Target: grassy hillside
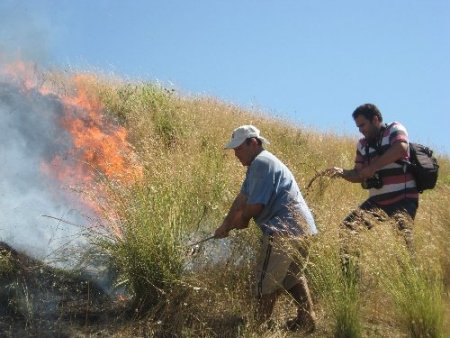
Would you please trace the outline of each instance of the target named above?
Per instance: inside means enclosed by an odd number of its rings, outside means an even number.
[[[401,240],[389,224],[378,224],[373,231],[363,232],[358,239],[347,239],[360,253],[362,276],[354,291],[340,279],[338,256],[340,246],[338,230],[340,220],[365,197],[366,193],[359,186],[319,177],[305,190],[308,184],[318,171],[333,165],[352,167],[355,140],[317,132],[274,119],[208,98],[185,97],[150,84],[97,84],[97,89],[105,108],[105,112],[127,128],[130,140],[145,168],[144,180],[129,190],[116,208],[121,213],[120,226],[139,238],[132,245],[148,247],[142,255],[147,256],[156,242],[166,242],[156,255],[176,266],[155,267],[146,261],[150,257],[141,257],[149,270],[129,266],[128,255],[123,253],[121,264],[129,274],[134,274],[135,269],[147,276],[161,269],[170,271],[167,282],[159,285],[172,294],[157,298],[165,303],[163,314],[154,314],[164,330],[188,336],[261,336],[284,336],[287,332],[260,332],[252,320],[252,301],[248,295],[250,266],[258,232],[255,228],[233,234],[230,240],[208,242],[203,249],[206,255],[191,258],[210,262],[197,271],[184,271],[181,267],[185,258],[183,245],[212,232],[221,221],[240,186],[244,171],[231,152],[222,150],[232,130],[242,124],[256,124],[271,142],[269,149],[290,167],[297,179],[315,216],[321,233],[312,247],[308,270],[320,316],[319,336],[403,336],[441,336],[449,324],[444,309],[448,299],[450,275],[448,241],[450,176],[448,158],[441,158],[441,174],[438,186],[434,191],[423,193],[414,231],[417,254],[413,259],[406,253]],[[277,311],[281,325],[282,315],[293,308],[286,297],[285,303],[278,304]],[[147,301],[149,286],[136,281],[135,291]],[[149,332],[158,329],[151,320],[145,324]],[[342,320],[342,314],[352,317]],[[176,300],[168,305],[172,296]]]
[[[100,177],[98,181],[107,192],[107,197],[98,202],[110,231],[107,237],[92,236],[98,249],[111,256],[121,286],[127,289],[133,316],[119,324],[102,327],[86,325],[80,329],[86,334],[100,332],[107,336],[124,337],[132,336],[225,337],[293,337],[301,335],[284,331],[281,327],[286,317],[294,315],[294,306],[286,296],[277,304],[274,316],[277,325],[271,331],[258,327],[253,317],[253,300],[250,296],[251,280],[250,275],[259,233],[256,226],[233,233],[229,239],[209,241],[195,248],[189,245],[211,234],[220,223],[239,189],[245,170],[230,151],[222,150],[234,128],[243,124],[255,124],[271,142],[268,149],[279,157],[292,170],[315,217],[320,233],[312,243],[309,260],[303,262],[310,281],[320,325],[312,337],[444,337],[450,330],[449,307],[450,275],[449,250],[450,200],[450,166],[448,157],[440,157],[441,172],[437,188],[422,194],[414,231],[416,253],[412,257],[406,250],[401,237],[390,223],[373,219],[374,228],[369,231],[362,230],[357,236],[343,237],[339,230],[339,222],[367,196],[359,185],[319,176],[312,180],[321,170],[334,165],[348,168],[353,166],[355,139],[322,133],[237,107],[212,98],[184,96],[150,83],[132,83],[86,75],[82,80],[89,93],[101,102],[103,115],[114,123],[124,127],[142,173],[132,184]],[[351,283],[341,277],[339,254],[343,241],[358,254],[357,280]],[[71,81],[53,75],[55,84]]]

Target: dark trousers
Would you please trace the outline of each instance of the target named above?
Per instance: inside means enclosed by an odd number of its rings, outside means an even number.
[[[386,206],[380,206],[369,200],[367,200],[360,205],[357,209],[353,211],[343,220],[342,225],[344,230],[351,230],[356,231],[359,226],[366,226],[369,230],[373,226],[365,213],[369,213],[377,219],[377,220],[382,221],[386,219],[386,216],[394,220],[398,228],[402,233],[407,247],[412,254],[414,253],[413,244],[412,224],[415,218],[418,206],[418,200],[405,200]],[[344,240],[341,249],[341,257],[343,270],[348,273],[349,269],[350,257],[347,246]],[[404,217],[405,214],[410,217]]]
[[[373,226],[363,217],[364,211],[369,212],[375,216],[378,220],[383,220],[383,214],[376,211],[382,210],[387,216],[396,220],[399,229],[402,230],[409,228],[403,217],[397,217],[402,213],[406,213],[410,218],[412,222],[415,218],[418,206],[418,200],[406,199],[394,204],[383,206],[385,205],[378,205],[370,200],[367,200],[360,205],[357,210],[355,210],[348,215],[342,222],[346,227],[354,230],[355,226],[355,223],[361,223],[370,228]]]

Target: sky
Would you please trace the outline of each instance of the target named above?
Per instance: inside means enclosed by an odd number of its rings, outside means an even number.
[[[157,82],[173,88],[186,95],[215,97],[226,102],[321,131],[358,137],[358,133],[350,114],[358,105],[368,102],[376,104],[380,109],[386,122],[399,121],[406,126],[411,140],[432,146],[437,153],[450,154],[450,0],[379,0],[375,1],[347,0],[340,1],[286,0],[192,0],[136,1],[76,0],[0,0],[0,51],[36,60],[43,66],[91,70],[115,74],[130,80]]]

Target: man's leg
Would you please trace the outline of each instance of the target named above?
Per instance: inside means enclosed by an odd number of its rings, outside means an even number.
[[[414,220],[415,218],[418,206],[418,202],[415,200],[405,200],[391,206],[386,207],[386,213],[395,220],[398,228],[402,233],[407,247],[411,254],[414,254],[413,231]]]
[[[262,324],[269,321],[269,320],[274,308],[275,302],[279,294],[279,283],[276,278],[278,275],[277,269],[281,268],[288,263],[280,261],[277,248],[273,246],[274,239],[270,236],[263,236],[255,270],[256,283],[255,284],[255,295],[257,299],[257,304],[255,317],[259,324]]]
[[[298,316],[299,320],[294,321],[301,326],[300,320],[309,320],[308,316],[312,313],[312,302],[306,279],[297,277],[300,272],[299,266],[288,253],[289,248],[299,250],[302,255],[307,256],[302,251],[298,238],[281,238],[263,237],[263,241],[256,269],[257,284],[256,293],[258,301],[258,309],[257,319],[262,323],[268,321],[273,311],[276,300],[282,290],[287,290],[297,302],[298,306]]]
[[[373,225],[369,216],[370,215],[381,221],[383,218],[383,212],[380,213],[377,207],[370,200],[366,200],[355,210],[354,210],[347,216],[343,220],[340,225],[339,238],[340,236],[340,249],[341,269],[343,274],[347,281],[356,282],[359,274],[358,269],[358,252],[354,252],[351,248],[352,238],[362,228],[372,229]]]
[[[316,318],[313,306],[313,302],[306,278],[301,271],[301,267],[303,260],[307,259],[310,243],[308,238],[300,242],[296,241],[296,246],[301,258],[300,262],[296,261],[292,261],[289,268],[283,283],[284,287],[293,298],[297,305],[297,317],[287,322],[287,328],[290,330],[297,330],[301,329],[307,332],[311,332],[315,330],[316,324]]]
[[[258,322],[262,324],[263,323],[267,322],[269,320],[274,308],[275,302],[279,294],[275,293],[270,293],[272,294],[262,295],[258,298],[258,305],[256,314],[256,318]]]
[[[289,294],[293,297],[297,304],[297,316],[294,320],[288,321],[288,329],[293,330],[301,329],[305,329],[307,332],[311,332],[315,330],[316,323],[316,318],[315,313],[313,309],[313,304],[312,299],[307,282],[306,278],[303,276],[299,278],[299,282],[288,290]]]
[[[368,229],[372,229],[373,225],[370,221],[371,220],[367,217],[369,213],[382,222],[383,217],[378,211],[379,208],[373,203],[369,200],[365,200],[361,205],[359,205],[357,209],[352,211],[350,214],[345,217],[341,224],[341,226],[349,230],[353,231],[357,231],[362,225]]]
[[[413,220],[407,215],[400,213],[397,214],[392,217],[394,218],[398,228],[401,232],[404,238],[408,251],[412,254],[414,253],[413,233],[412,228],[413,224]]]

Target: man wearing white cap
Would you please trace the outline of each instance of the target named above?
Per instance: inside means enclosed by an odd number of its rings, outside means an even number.
[[[298,237],[317,233],[313,217],[290,170],[276,157],[263,148],[263,144],[269,144],[268,140],[260,135],[259,129],[251,125],[244,125],[234,130],[230,141],[224,148],[234,150],[236,156],[243,165],[248,167],[245,179],[240,190],[223,222],[215,231],[215,238],[223,238],[229,235],[230,230],[247,228],[252,217],[262,231],[263,239],[256,270],[256,285],[255,292],[259,302],[258,317],[262,322],[266,322],[270,317],[277,297],[283,290],[287,290],[296,301],[298,305],[296,318],[287,322],[289,329],[303,329],[310,331],[315,330],[315,316],[312,306],[312,302],[305,276],[298,277],[300,270],[298,265],[286,251],[286,245],[290,246],[294,245],[300,248]]]

